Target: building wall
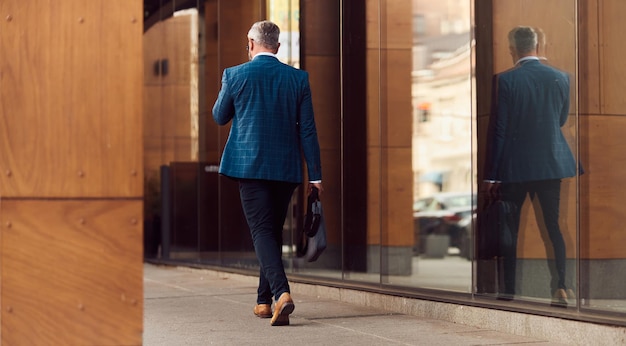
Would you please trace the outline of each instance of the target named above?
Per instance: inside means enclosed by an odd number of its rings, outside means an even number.
[[[143,156],[142,141],[142,1],[72,0],[57,2],[7,0],[0,3],[0,119],[0,139],[0,193],[2,200],[0,207],[0,286],[0,331],[2,344],[140,344],[143,324],[142,233]]]

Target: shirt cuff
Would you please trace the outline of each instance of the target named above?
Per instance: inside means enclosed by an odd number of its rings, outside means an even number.
[[[495,180],[484,180],[485,183],[493,183],[491,184],[496,183],[501,183],[501,181]]]
[[[312,180],[314,181],[309,181],[309,183],[320,183],[323,181],[319,180]]]

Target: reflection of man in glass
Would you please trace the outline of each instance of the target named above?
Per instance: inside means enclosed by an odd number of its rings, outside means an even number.
[[[532,199],[537,198],[540,204],[544,223],[553,246],[557,276],[557,285],[554,289],[554,297],[565,304],[567,296],[565,283],[566,253],[564,241],[559,226],[559,214],[561,179],[576,176],[576,166],[574,158],[561,130],[568,118],[569,106],[569,78],[567,74],[540,62],[537,55],[538,37],[534,29],[520,26],[511,30],[508,37],[511,55],[515,64],[513,68],[497,75],[495,79],[495,112],[490,129],[491,154],[489,158],[485,181],[489,195],[515,204],[510,237],[501,238],[504,272],[504,293],[512,296],[515,292],[516,250],[521,208],[527,195]]]

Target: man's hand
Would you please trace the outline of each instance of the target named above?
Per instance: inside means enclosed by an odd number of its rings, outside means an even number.
[[[494,183],[488,182],[484,182],[485,186],[487,197],[494,201],[500,199],[501,195],[501,184],[496,182]]]
[[[321,196],[323,192],[323,188],[322,183],[309,183],[308,188],[308,193],[309,195],[312,191],[313,187],[316,187],[318,190],[318,196],[322,197]]]

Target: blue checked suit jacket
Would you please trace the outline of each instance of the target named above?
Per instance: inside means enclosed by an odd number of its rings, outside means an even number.
[[[516,67],[495,76],[494,84],[495,92],[495,112],[492,116],[490,127],[490,146],[487,161],[488,165],[486,179],[509,183],[566,178],[576,175],[576,162],[561,129],[568,119],[570,96],[569,75],[537,60],[527,60],[519,63]]]
[[[253,60],[224,70],[222,78],[222,86],[213,109],[213,118],[218,125],[225,125],[232,120],[230,132],[221,160],[219,173],[234,178],[259,179],[299,183],[303,182],[302,153],[306,161],[309,180],[321,180],[320,151],[315,124],[308,73],[284,64],[273,56],[257,55]]]

